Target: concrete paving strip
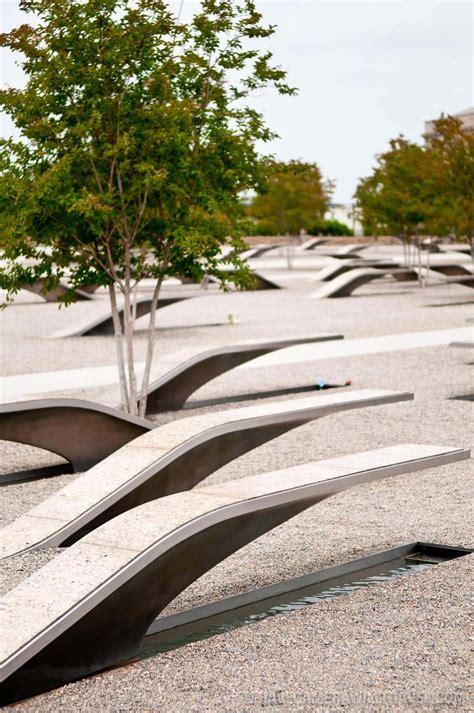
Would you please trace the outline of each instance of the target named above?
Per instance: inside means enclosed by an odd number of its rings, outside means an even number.
[[[335,343],[324,343],[311,348],[304,345],[292,347],[281,352],[271,354],[261,357],[253,362],[238,367],[238,369],[249,368],[256,368],[334,358],[389,352],[409,350],[417,348],[446,345],[453,341],[464,341],[472,335],[472,328],[463,328],[417,332],[345,340]]]
[[[291,347],[259,358],[238,367],[238,369],[260,368],[269,366],[289,364],[350,356],[408,350],[433,346],[447,345],[454,341],[468,341],[472,335],[472,327],[462,327],[453,329],[403,333],[399,334],[297,346]],[[113,366],[87,367],[77,369],[45,372],[3,377],[0,381],[0,402],[16,401],[31,396],[103,385],[115,384],[117,380],[117,367]],[[144,368],[144,362],[139,362],[136,366],[139,378]]]

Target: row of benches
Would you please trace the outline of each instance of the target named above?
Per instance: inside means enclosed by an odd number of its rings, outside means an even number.
[[[160,426],[96,404],[63,399],[0,406],[0,438],[38,445],[64,455],[78,468],[89,469],[2,530],[0,557],[48,547],[65,547],[62,553],[4,596],[0,602],[0,703],[14,701],[20,688],[30,695],[137,656],[145,633],[168,603],[201,575],[252,540],[321,501],[345,489],[364,483],[468,459],[468,449],[405,443],[209,486],[194,487],[217,469],[254,448],[308,422],[345,411],[411,401],[412,393],[363,390],[276,402],[178,419]],[[177,394],[180,380],[201,384],[203,371],[215,375],[261,354],[298,343],[342,337],[338,335],[322,335],[294,340],[260,343],[190,355],[181,363],[174,356],[161,378],[161,384]],[[130,431],[104,448],[107,432],[113,432],[118,423]],[[181,393],[174,406],[181,405],[187,396]]]

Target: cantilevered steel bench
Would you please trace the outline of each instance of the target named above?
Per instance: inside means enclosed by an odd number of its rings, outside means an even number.
[[[365,268],[390,269],[398,269],[401,264],[390,259],[384,260],[369,260],[361,259],[357,260],[349,259],[330,264],[318,271],[315,275],[315,280],[320,281],[327,282],[337,277],[354,269]]]
[[[370,247],[370,244],[352,244],[341,247],[336,250],[327,251],[324,249],[321,251],[314,252],[316,253],[314,254],[322,257],[330,257],[338,259],[344,259],[349,258],[356,259],[361,257],[358,252]]]
[[[413,394],[371,390],[353,392],[285,401],[185,418],[160,426],[133,440],[3,529],[0,544],[0,557],[5,557],[24,550],[69,544],[107,520],[139,504],[165,495],[190,489],[220,467],[258,446],[305,423],[343,411],[410,400]]]
[[[0,440],[7,440],[31,445],[51,451],[67,459],[75,470],[81,471],[90,467],[132,439],[153,427],[152,421],[129,416],[122,410],[85,400],[57,398],[0,404]],[[344,335],[332,334],[316,335],[283,339],[246,341],[212,348],[204,351],[194,348],[187,348],[171,354],[155,363],[154,373],[155,377],[148,389],[148,412],[181,409],[188,397],[203,384],[235,367],[265,354],[293,346],[342,339]]]
[[[321,238],[309,238],[298,247],[298,251],[311,251],[320,245],[325,244],[329,242],[329,238]]]
[[[362,259],[356,260],[348,259],[334,264],[328,265],[317,272],[315,276],[315,280],[327,282],[353,269],[368,268],[385,269],[388,274],[391,269],[398,271],[393,273],[395,278],[402,279],[410,277],[417,280],[418,266],[406,266],[402,262],[391,259],[378,259],[370,260]],[[440,273],[447,276],[468,276],[473,274],[472,266],[461,263],[453,263],[433,262],[428,266],[425,261],[421,267],[423,277],[428,270],[434,273]]]
[[[326,283],[317,290],[309,295],[309,299],[332,298],[341,297],[350,295],[359,287],[374,280],[383,278],[390,275],[401,281],[412,281],[418,279],[416,270],[409,268],[399,268],[379,269],[366,267],[368,268],[362,268],[352,269]]]
[[[206,487],[153,501],[129,511],[92,532],[0,599],[0,625],[2,632],[0,660],[1,702],[5,704],[15,699],[20,691],[26,697],[130,659],[139,653],[143,638],[157,616],[180,592],[217,564],[250,542],[324,499],[360,484],[469,459],[469,450],[446,447],[405,444],[304,465]]]
[[[277,242],[272,244],[263,244],[247,250],[241,253],[239,256],[247,260],[251,259],[255,259],[260,257],[266,253],[277,248],[281,246]]]
[[[189,396],[205,383],[242,364],[271,352],[294,346],[343,339],[343,335],[335,334],[318,334],[310,336],[297,336],[292,338],[268,340],[249,340],[202,351],[195,348],[187,348],[166,357],[158,362],[155,377],[148,389],[148,409],[151,413],[166,410],[175,410],[183,407]]]
[[[71,318],[69,326],[53,334],[51,338],[61,338],[77,336],[110,335],[114,334],[113,320],[110,305],[107,299],[102,300],[93,300],[88,307],[88,314],[74,315],[74,306],[68,307],[68,314]],[[152,301],[151,295],[138,295],[135,300],[136,319],[150,312]],[[194,296],[189,294],[163,295],[158,299],[158,310]],[[119,316],[123,327],[123,321],[124,307],[123,300],[118,297]]]
[[[447,276],[453,277],[460,276],[473,276],[473,269],[471,263],[449,263],[431,262],[430,265],[430,269],[435,272],[438,272]]]
[[[458,285],[474,288],[474,275],[466,275],[468,276],[447,277],[438,283],[436,283],[436,286],[442,286],[450,284],[460,284]],[[433,284],[429,286],[434,286]]]
[[[61,283],[53,289],[49,290],[45,290],[45,282],[42,280],[38,280],[31,284],[25,282],[22,286],[22,289],[26,291],[31,292],[43,298],[47,302],[57,302],[59,298],[70,292],[70,288],[68,286]],[[74,292],[77,300],[89,300],[93,299],[92,296],[87,289],[74,288]]]

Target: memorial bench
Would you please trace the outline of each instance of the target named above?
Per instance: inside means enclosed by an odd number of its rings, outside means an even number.
[[[209,486],[148,502],[117,517],[86,536],[29,577],[0,600],[0,625],[2,632],[0,650],[0,699],[3,704],[37,693],[132,659],[139,654],[143,639],[159,613],[189,585],[226,558],[260,536],[328,497],[360,484],[469,459],[469,451],[459,448],[404,444],[322,461]]]
[[[2,529],[0,545],[0,557],[6,557],[27,550],[70,544],[88,531],[119,514],[144,502],[173,493],[191,489],[214,471],[243,454],[303,424],[344,411],[411,400],[414,396],[408,393],[376,390],[357,391],[276,402],[212,413],[181,419],[160,426],[136,438]]]
[[[151,421],[126,414],[123,410],[81,399],[55,398],[0,404],[0,440],[12,441],[42,448],[58,454],[70,462],[75,471],[87,469],[134,438],[154,427]],[[153,379],[148,388],[148,410],[155,412],[182,408],[188,397],[202,385],[233,368],[263,355],[293,346],[344,339],[342,334],[317,334],[310,336],[298,336],[282,339],[245,341],[204,350],[200,348],[189,348],[167,355],[155,363]]]

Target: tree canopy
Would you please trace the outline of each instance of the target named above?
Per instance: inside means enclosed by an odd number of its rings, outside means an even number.
[[[376,235],[381,233],[396,235],[408,240],[416,235],[424,232],[431,219],[433,207],[433,197],[432,172],[425,148],[400,137],[390,141],[390,150],[377,157],[377,164],[372,175],[360,181],[355,194],[357,204],[362,213],[362,219],[365,229]]]
[[[134,370],[132,296],[143,276],[156,278],[149,328],[149,347],[140,409],[143,413],[153,347],[156,307],[164,276],[183,275],[197,280],[206,274],[216,275],[222,286],[248,283],[249,269],[238,256],[246,230],[239,198],[241,191],[259,189],[266,178],[267,161],[256,152],[255,141],[269,141],[273,136],[260,114],[245,103],[248,96],[260,87],[274,86],[281,94],[292,94],[281,68],[273,66],[271,54],[259,46],[275,29],[264,25],[253,1],[203,0],[191,21],[184,25],[163,0],[23,0],[21,8],[36,15],[37,23],[24,25],[0,36],[0,45],[18,53],[27,81],[23,89],[7,88],[0,91],[0,108],[13,119],[19,137],[0,141],[0,229],[3,266],[0,271],[0,284],[11,296],[25,283],[43,279],[50,290],[66,277],[71,288],[64,301],[74,301],[74,288],[98,284],[108,286],[115,326],[123,400],[130,412],[136,411],[136,378]],[[125,304],[123,328],[117,315],[116,292],[122,293]],[[220,248],[228,241],[234,248],[223,267]],[[123,335],[126,346],[128,371],[125,375]]]
[[[434,236],[452,235],[460,240],[468,240],[472,246],[473,230],[474,159],[474,135],[465,131],[459,119],[447,116],[434,122],[435,137],[421,146],[402,137],[390,141],[390,149],[376,157],[376,165],[372,174],[360,181],[355,196],[366,234],[395,234],[408,242],[420,235]]]
[[[248,209],[249,216],[258,222],[261,229],[266,230],[269,235],[299,235],[301,230],[308,230],[315,224],[317,220],[322,218],[328,207],[332,187],[331,183],[323,180],[320,170],[316,164],[293,160],[288,163],[280,162],[272,162],[270,166],[270,172],[268,180],[264,188],[256,195]]]
[[[435,198],[434,211],[433,230],[437,235],[450,234],[459,239],[467,239],[472,245],[474,234],[474,134],[465,131],[460,120],[449,116],[441,118],[434,123],[435,136],[430,143],[429,148],[436,160],[436,178],[437,194]]]

